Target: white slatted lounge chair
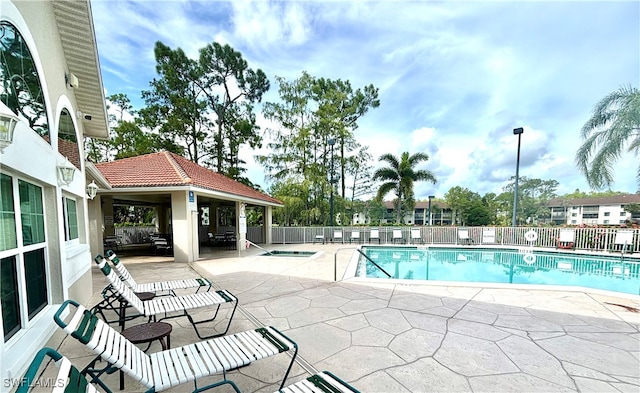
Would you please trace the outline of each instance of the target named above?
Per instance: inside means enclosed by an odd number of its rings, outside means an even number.
[[[97,355],[81,373],[91,376],[90,382],[99,385],[108,392],[112,392],[99,377],[104,374],[119,370],[133,378],[148,389],[147,393],[158,392],[193,380],[195,384],[194,393],[223,384],[229,384],[239,393],[237,386],[226,378],[226,371],[245,366],[255,361],[276,355],[284,352],[293,351],[292,358],[280,387],[282,389],[297,355],[297,344],[273,327],[264,327],[220,337],[154,353],[147,354],[106,323],[98,318],[83,306],[72,300],[66,300],[54,315],[55,322],[69,335],[75,338],[90,349]],[[222,374],[222,380],[206,387],[197,388],[197,379],[215,374]],[[108,364],[101,368],[96,368],[100,359]]]
[[[122,281],[108,263],[106,258],[99,255],[94,258],[100,269],[107,278],[115,292],[133,308],[137,311],[137,315],[131,316],[121,315],[121,325],[124,329],[124,321],[140,316],[159,318],[158,322],[164,319],[186,316],[193,327],[198,337],[202,339],[224,335],[228,330],[238,304],[237,298],[225,290],[220,290],[196,293],[190,295],[157,297],[150,300],[142,300]],[[233,309],[229,317],[229,321],[224,331],[210,336],[201,336],[198,330],[197,325],[215,320],[221,306],[226,303],[233,304]],[[215,307],[214,317],[204,320],[194,321],[188,310]]]
[[[404,239],[402,233],[403,232],[399,229],[393,229],[392,232],[392,238],[394,245],[398,240],[400,243],[404,243]]]
[[[561,229],[556,244],[556,249],[560,248],[561,249],[575,249],[575,229]]]
[[[321,242],[323,244],[325,243],[325,239],[324,235],[320,234],[321,235],[315,235],[313,242],[314,245],[317,242]]]
[[[377,240],[380,245],[381,238],[380,240],[380,238],[379,229],[375,228],[370,229],[369,242],[370,244],[372,240]]]
[[[342,230],[334,230],[333,234],[332,243],[335,242],[337,242],[344,243],[343,238],[343,234]]]
[[[67,393],[67,392],[90,393],[98,393],[97,389],[87,381],[86,377],[73,365],[70,360],[51,348],[45,347],[40,350],[35,356],[23,378],[20,380],[16,393],[26,393],[32,388],[40,387],[42,383],[37,379],[40,374],[48,364],[47,358],[53,360],[57,368],[57,373],[55,379],[49,379],[51,382],[50,387],[52,392]]]
[[[634,231],[629,229],[618,229],[615,236],[614,243],[613,247],[619,246],[621,252],[634,253],[634,246],[633,239]]]
[[[323,372],[315,374],[308,378],[286,387],[278,391],[282,393],[300,393],[305,392],[322,393],[326,392],[347,393],[359,393],[359,391],[328,371],[323,371]]]
[[[410,232],[410,236],[411,242],[415,244],[417,242],[422,244],[424,242],[422,238],[420,229],[418,228],[412,228]]]
[[[39,386],[36,376],[40,374],[48,365],[47,357],[53,361],[57,369],[56,377],[50,385],[52,393],[98,393],[98,391],[72,363],[69,359],[51,348],[45,347],[37,353],[24,376],[20,381],[16,393],[26,393],[38,387],[41,392],[46,390],[44,386]],[[276,391],[287,393],[314,392],[334,392],[359,393],[359,391],[328,371],[324,371]],[[239,392],[237,385],[230,380],[224,380],[215,384],[200,388],[200,390],[210,389],[227,383]]]
[[[473,243],[473,239],[470,238],[469,232],[467,228],[459,228],[458,231],[458,238],[460,242],[460,244],[467,244],[469,245]]]
[[[356,241],[359,243],[361,242],[360,231],[358,230],[352,230],[351,233],[350,239],[350,243]]]
[[[138,284],[124,265],[111,249],[106,252],[107,257],[122,281],[138,295],[145,292],[147,293],[143,299],[150,298],[161,295],[170,295],[175,296],[175,290],[196,288],[195,293],[204,290],[209,291],[212,287],[212,282],[203,277],[179,280],[166,281]],[[123,312],[120,295],[109,286],[102,291],[103,300],[94,306],[92,310],[95,313],[100,313],[103,319],[108,320],[106,312],[111,311],[116,314],[119,321],[120,315]]]
[[[197,293],[202,289],[209,291],[212,287],[212,283],[207,279],[202,277],[187,279],[155,282],[139,284],[135,280],[124,265],[112,250],[107,250],[106,255],[122,281],[131,289],[135,292],[152,292],[157,294],[160,292],[168,292],[175,295],[174,291],[180,289],[186,289],[195,288]]]

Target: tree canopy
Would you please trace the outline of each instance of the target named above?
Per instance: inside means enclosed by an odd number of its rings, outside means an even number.
[[[410,156],[409,152],[403,152],[400,159],[389,153],[381,155],[379,160],[385,162],[389,165],[378,169],[374,172],[373,179],[382,182],[378,190],[376,198],[381,201],[389,192],[394,191],[396,197],[395,202],[396,218],[396,222],[401,223],[402,210],[409,211],[413,211],[415,205],[414,182],[421,181],[428,181],[435,184],[437,180],[432,172],[424,169],[416,169],[415,167],[421,162],[428,161],[429,157],[426,153],[416,153]]]
[[[613,182],[613,165],[625,151],[631,152],[638,156],[640,152],[640,89],[629,86],[623,86],[601,99],[596,105],[591,116],[581,130],[583,142],[576,154],[576,162],[579,169],[585,176],[590,186],[596,189],[610,187]],[[637,170],[637,182],[640,187],[640,163]]]

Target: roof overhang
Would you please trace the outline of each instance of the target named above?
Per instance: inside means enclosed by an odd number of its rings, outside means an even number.
[[[215,199],[230,201],[238,201],[253,205],[264,206],[281,207],[284,205],[276,203],[229,193],[221,192],[195,186],[162,186],[160,187],[133,187],[111,188],[107,190],[99,190],[97,194],[104,194],[116,196],[121,195],[150,194],[156,194],[169,193],[179,191],[193,191],[198,193],[198,195]]]
[[[93,163],[89,161],[85,161],[85,167],[86,179],[87,183],[94,181],[98,185],[99,189],[105,189],[110,190],[111,186],[108,181],[97,168]]]
[[[67,72],[75,75],[78,79],[78,86],[74,88],[78,109],[84,114],[79,118],[83,122],[84,136],[102,139],[108,139],[109,135],[108,122],[104,93],[92,15],[89,1],[62,1],[58,0],[52,2],[54,12],[68,69]]]

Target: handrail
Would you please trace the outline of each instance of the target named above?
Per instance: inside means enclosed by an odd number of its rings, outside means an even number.
[[[388,278],[392,278],[392,276],[388,273],[374,261],[368,256],[364,253],[363,253],[361,249],[357,249],[357,251],[375,266],[385,274],[386,274]]]
[[[337,282],[337,255],[339,251],[346,250],[357,250],[357,248],[355,247],[345,247],[337,249],[334,253],[334,282]]]
[[[267,250],[256,244],[249,240],[246,240],[246,242],[265,252],[269,255],[273,255],[273,252]]]

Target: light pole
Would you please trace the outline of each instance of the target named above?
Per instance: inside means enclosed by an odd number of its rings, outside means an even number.
[[[513,129],[513,134],[518,136],[517,156],[516,167],[515,183],[514,194],[514,203],[512,221],[512,225],[514,228],[517,224],[516,219],[517,206],[518,200],[518,190],[519,170],[520,152],[521,136],[524,130],[521,127]]]
[[[334,226],[334,208],[333,195],[334,173],[334,151],[335,139],[332,138],[328,140],[328,143],[331,148],[331,157],[330,180],[330,226]]]
[[[427,221],[429,226],[431,226],[431,212],[432,200],[434,197],[435,196],[432,195],[428,196],[428,217]]]

